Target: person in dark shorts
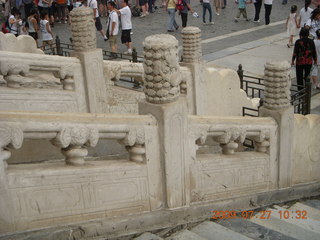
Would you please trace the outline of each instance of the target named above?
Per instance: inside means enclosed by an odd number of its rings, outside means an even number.
[[[125,54],[131,54],[132,52],[131,29],[132,31],[131,12],[131,11],[128,5],[128,0],[122,0],[122,4],[121,2],[122,8],[119,10],[115,10],[119,15],[120,13],[122,29],[121,40],[122,44],[125,44],[127,47],[127,52],[126,50]]]
[[[144,17],[148,14],[147,11],[147,0],[139,0],[139,6],[141,7],[142,11],[142,13],[140,17]]]
[[[88,0],[88,4],[87,6],[91,8],[92,10],[93,8],[93,13],[95,24],[95,28],[96,26],[97,31],[99,31],[103,37],[106,42],[108,39],[105,34],[103,30],[102,31],[102,26],[99,15],[98,9],[97,0]]]

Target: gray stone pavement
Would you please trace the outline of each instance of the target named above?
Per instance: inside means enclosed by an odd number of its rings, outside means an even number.
[[[222,10],[220,16],[217,16],[214,12],[213,17],[214,25],[202,25],[202,7],[199,2],[199,0],[192,0],[191,5],[196,12],[200,15],[200,18],[193,18],[190,13],[188,17],[188,26],[198,26],[202,31],[202,39],[205,40],[219,36],[257,27],[258,26],[264,26],[264,7],[262,6],[260,17],[261,21],[260,23],[256,23],[243,21],[236,23],[233,21],[237,11],[237,6],[234,2],[234,0],[229,0],[226,8]],[[168,15],[163,8],[158,8],[158,10],[144,18],[136,17],[132,18],[134,34],[132,36],[133,44],[137,49],[139,55],[142,55],[142,42],[148,35],[163,33],[167,33],[167,23]],[[277,34],[285,31],[285,24],[279,24],[281,25],[271,26],[251,32],[237,35],[217,41],[202,44],[204,55],[218,51],[225,48],[256,40],[267,36]],[[282,5],[280,0],[274,0],[271,16],[271,23],[277,22],[286,19],[289,13],[291,5],[296,4],[300,10],[303,6],[303,0],[290,0],[288,5]],[[55,24],[53,32],[61,37],[61,41],[69,43],[69,38],[71,37],[70,26],[66,24]],[[97,43],[98,47],[108,50],[110,49],[108,42],[104,42],[99,32],[97,34]],[[249,17],[253,19],[254,9],[253,4],[248,4],[247,11]],[[181,42],[181,28],[172,34],[174,36]],[[120,34],[118,38],[119,51],[122,52],[126,50],[124,46],[120,42]],[[181,17],[176,13],[176,20],[179,25],[181,25]],[[106,29],[106,18],[102,18],[103,29]],[[156,5],[160,6],[161,1],[157,0]]]

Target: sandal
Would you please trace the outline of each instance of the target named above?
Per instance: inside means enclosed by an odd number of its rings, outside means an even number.
[[[290,48],[290,46],[291,45],[287,44],[287,47]]]

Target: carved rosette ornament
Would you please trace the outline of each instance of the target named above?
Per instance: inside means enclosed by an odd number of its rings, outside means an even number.
[[[183,50],[183,54],[182,56],[183,62],[188,63],[197,62],[201,59],[202,55],[201,44],[201,30],[197,27],[187,27],[182,30]]]
[[[264,78],[265,88],[265,93],[264,106],[268,109],[274,110],[289,107],[290,105],[290,89],[291,85],[290,74],[290,69],[291,67],[288,61],[281,62],[267,62],[265,66],[265,74]]]
[[[57,134],[56,138],[52,140],[52,144],[58,147],[62,148],[62,153],[66,158],[65,160],[67,165],[81,165],[85,162],[84,158],[88,155],[87,147],[95,147],[99,139],[99,134],[98,130],[94,128],[90,128],[83,126],[71,128],[64,128]]]
[[[72,10],[70,14],[72,20],[71,24],[72,38],[75,52],[76,51],[81,52],[96,49],[96,32],[94,22],[92,9],[88,7],[79,7],[81,8],[76,8]]]
[[[4,125],[0,126],[0,161],[4,161],[5,168],[7,165],[6,160],[10,158],[11,154],[12,153],[8,150],[11,149],[18,149],[22,146],[23,140],[23,131],[18,127],[12,127],[7,125]]]
[[[179,98],[180,92],[180,86],[181,78],[179,69],[178,56],[178,43],[177,39],[170,35],[164,34],[159,34],[147,37],[143,43],[144,49],[144,55],[145,59],[143,64],[145,75],[145,86],[144,91],[146,95],[146,100],[151,103],[155,103],[159,104],[163,103],[167,103],[175,101]]]

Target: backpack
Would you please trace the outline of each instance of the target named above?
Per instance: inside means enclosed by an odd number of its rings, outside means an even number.
[[[3,33],[10,33],[11,28],[10,27],[9,22],[9,18],[7,18],[7,20],[3,23],[2,24],[2,29],[1,29]]]
[[[183,10],[185,5],[184,0],[175,0],[176,5],[176,9],[180,11],[182,11]]]

